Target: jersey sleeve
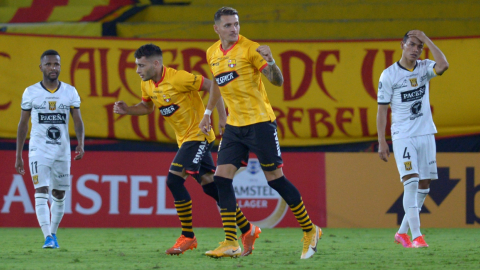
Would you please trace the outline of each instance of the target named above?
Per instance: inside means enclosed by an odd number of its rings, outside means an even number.
[[[251,43],[253,44],[249,46],[248,55],[248,56],[250,63],[255,66],[255,68],[261,71],[267,66],[267,63],[265,59],[256,51],[257,49],[260,45],[257,43]]]
[[[146,84],[143,80],[141,83],[142,100],[142,101],[146,102],[150,102],[151,100],[151,99],[147,92],[146,91]]]
[[[424,60],[426,61],[427,73],[426,73],[429,80],[437,76],[436,72],[434,68],[436,64],[436,62],[428,59]]]
[[[76,109],[79,109],[80,107],[81,100],[79,96],[78,91],[75,89],[77,88],[73,88],[73,93],[72,97],[71,104],[70,106]]]
[[[378,86],[377,101],[379,105],[386,105],[390,104],[393,93],[392,85],[387,75],[387,70],[384,70],[381,75],[380,78]]]
[[[27,111],[31,111],[32,109],[32,98],[29,94],[28,87],[24,92],[22,96],[21,107],[22,110]]]
[[[186,92],[197,91],[201,90],[201,88],[204,82],[204,77],[200,75],[193,74],[186,71],[180,70],[174,75],[173,83],[177,91],[182,92]]]

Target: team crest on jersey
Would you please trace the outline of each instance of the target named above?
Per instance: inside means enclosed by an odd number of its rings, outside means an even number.
[[[169,94],[165,94],[164,93],[163,98],[165,102],[170,102],[171,100],[171,96]]]
[[[35,185],[39,183],[38,179],[38,175],[35,175],[32,177],[33,181],[33,182]]]
[[[233,68],[236,66],[236,60],[235,59],[231,59],[229,60],[228,61],[228,67]]]
[[[49,110],[56,110],[56,101],[49,101]]]
[[[411,161],[406,161],[408,162],[404,162],[406,172],[407,171],[408,171],[412,170],[412,166]]]
[[[417,82],[417,78],[410,78],[409,81],[410,79],[410,83],[412,87],[414,87],[418,86]]]

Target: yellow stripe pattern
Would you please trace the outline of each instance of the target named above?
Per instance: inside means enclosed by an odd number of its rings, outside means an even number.
[[[187,232],[193,232],[192,223],[192,201],[190,200],[186,202],[184,200],[180,201],[175,201],[175,207],[177,211],[178,216],[181,222],[182,230],[182,231]]]
[[[234,212],[223,212],[222,210],[221,215],[222,221],[225,233],[226,239],[226,240],[233,241],[237,240],[236,231],[236,213]]]
[[[302,199],[301,202],[297,205],[290,205],[290,208],[298,222],[302,228],[302,230],[306,232],[310,231],[313,227],[313,225],[306,210]]]

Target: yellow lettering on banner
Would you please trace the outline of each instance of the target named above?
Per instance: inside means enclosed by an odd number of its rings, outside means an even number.
[[[269,99],[277,116],[279,138],[281,146],[303,146],[376,140],[377,85],[381,71],[401,58],[401,51],[398,45],[399,40],[388,41],[293,42],[260,42],[270,46],[284,77],[284,85],[277,88],[264,79]],[[134,50],[148,42],[125,39],[103,39],[21,36],[0,33],[0,79],[5,90],[0,92],[0,116],[6,119],[19,119],[22,89],[39,81],[41,75],[32,61],[40,56],[44,48],[31,49],[29,44],[42,44],[54,41],[55,49],[60,52],[63,69],[60,79],[75,86],[82,99],[82,114],[85,125],[86,136],[92,137],[170,142],[175,142],[175,135],[158,111],[147,116],[120,116],[113,113],[113,103],[118,100],[124,100],[129,106],[141,102],[140,79],[136,72]],[[480,70],[470,59],[477,54],[474,48],[480,47],[480,38],[433,40],[442,50],[449,60],[454,59],[455,66],[443,75],[432,79],[430,100],[435,113],[435,122],[440,135],[454,135],[476,133],[480,132],[480,112],[474,103],[464,103],[465,100],[480,100],[480,91],[457,91],[453,95],[450,89],[475,89],[480,83],[480,79],[468,75]],[[159,40],[153,42],[162,48],[164,64],[177,69],[182,69],[211,79],[210,69],[206,61],[205,50],[215,41],[171,41]],[[14,121],[9,121],[0,128],[0,137],[15,138],[17,126]],[[434,58],[426,47],[421,58]],[[32,63],[22,67],[11,66],[13,62]],[[213,122],[219,121],[215,112]],[[208,94],[202,93],[205,103]],[[453,106],[455,114],[448,113]],[[71,136],[75,132],[71,126]]]

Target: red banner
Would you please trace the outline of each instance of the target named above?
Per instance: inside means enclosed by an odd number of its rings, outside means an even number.
[[[180,222],[176,214],[173,198],[166,185],[166,178],[171,161],[175,157],[175,152],[87,152],[83,160],[72,162],[71,174],[72,190],[67,193],[65,214],[60,227],[180,227]],[[269,187],[256,159],[252,157],[247,168],[235,176],[234,185],[238,202],[248,219],[262,227],[298,227],[297,222],[284,202],[274,190]],[[24,176],[17,174],[14,168],[15,151],[0,151],[0,156],[3,161],[0,166],[0,227],[37,227],[38,223],[35,213],[34,190],[28,168]],[[321,153],[283,153],[285,175],[296,185],[300,191],[312,221],[321,226],[326,226],[325,161],[325,155]],[[204,193],[200,185],[190,176],[185,183],[193,202],[193,227],[222,227],[221,219],[215,201]],[[24,151],[24,163],[28,164],[28,153]]]

